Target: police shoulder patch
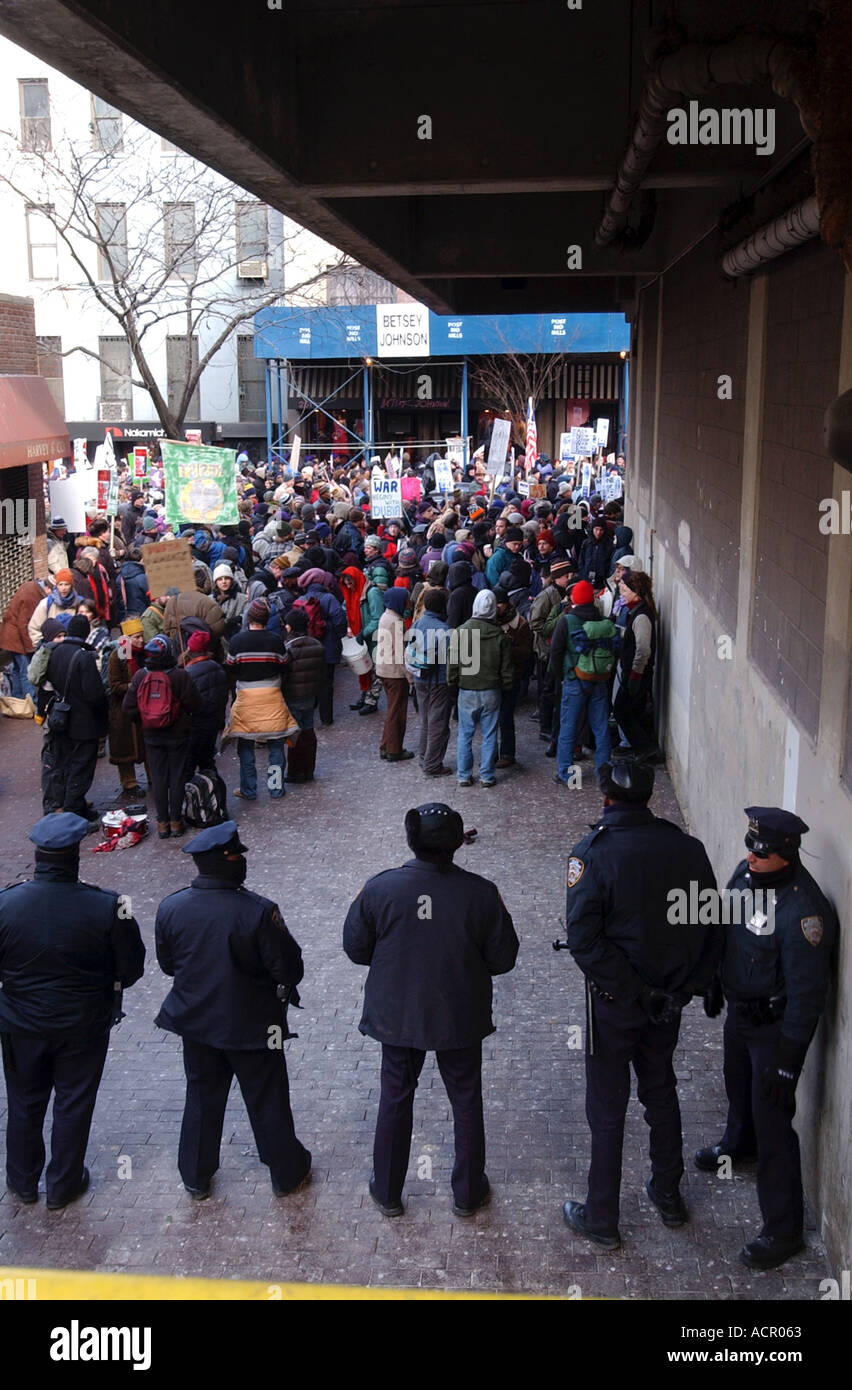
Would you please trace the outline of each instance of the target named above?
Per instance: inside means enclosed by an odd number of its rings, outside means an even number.
[[[824,932],[823,918],[819,916],[809,916],[801,919],[801,927],[806,940],[813,946],[817,946],[821,943]]]
[[[568,861],[567,883],[569,888],[575,886],[584,873],[585,867],[583,860],[575,856],[571,856]]]

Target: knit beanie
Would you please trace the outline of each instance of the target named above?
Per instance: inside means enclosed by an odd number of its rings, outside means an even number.
[[[73,584],[74,580],[73,574],[70,568],[62,568],[56,572],[54,578],[57,583],[62,582]]]
[[[200,629],[191,632],[187,645],[189,651],[194,653],[208,650],[210,643],[210,634]]]
[[[571,594],[571,602],[573,606],[578,606],[590,604],[594,602],[594,590],[591,584],[587,581],[580,581],[572,587]]]
[[[265,626],[269,619],[270,615],[270,611],[269,604],[263,599],[259,598],[254,600],[249,606],[248,611],[248,616],[249,622],[257,623]]]
[[[477,594],[473,606],[472,617],[489,620],[493,620],[496,616],[497,601],[493,592],[489,590],[480,590]]]

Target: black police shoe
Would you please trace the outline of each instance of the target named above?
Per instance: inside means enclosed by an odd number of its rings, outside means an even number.
[[[7,1183],[7,1190],[16,1202],[25,1205],[30,1205],[35,1204],[38,1200],[38,1190],[31,1193],[24,1193],[19,1191]]]
[[[491,1194],[490,1184],[486,1174],[483,1178],[483,1187],[479,1199],[472,1206],[466,1207],[462,1206],[454,1201],[452,1210],[455,1215],[464,1218],[471,1217],[484,1205],[490,1200]]]
[[[721,1142],[717,1144],[699,1149],[694,1156],[694,1165],[702,1171],[717,1173],[720,1158],[730,1158],[734,1165],[747,1165],[756,1163],[758,1156],[754,1154],[731,1153]]]
[[[61,1210],[84,1194],[90,1185],[90,1174],[88,1169],[84,1167],[83,1174],[78,1190],[68,1197],[63,1200],[59,1200],[48,1198],[46,1205],[48,1210],[53,1211]]]
[[[563,1205],[563,1217],[566,1224],[576,1233],[583,1236],[604,1249],[613,1250],[619,1248],[621,1244],[621,1237],[617,1229],[612,1232],[603,1232],[595,1230],[588,1225],[586,1218],[585,1205],[570,1200]]]
[[[194,1201],[202,1201],[207,1200],[210,1196],[210,1190],[209,1183],[206,1187],[200,1188],[196,1188],[184,1183],[185,1190]]]
[[[652,1177],[645,1184],[647,1195],[659,1211],[665,1226],[674,1228],[681,1226],[687,1222],[689,1217],[688,1211],[678,1189],[668,1193],[657,1192]]]
[[[273,1183],[273,1192],[276,1197],[282,1197],[292,1195],[304,1189],[310,1183],[312,1176],[310,1162],[309,1163],[308,1169],[298,1181],[290,1187],[286,1188],[280,1188]]]
[[[405,1210],[401,1200],[385,1203],[380,1200],[376,1192],[374,1175],[370,1177],[368,1185],[369,1194],[383,1215],[387,1217],[394,1217],[401,1216]]]
[[[802,1237],[784,1238],[761,1236],[741,1249],[740,1256],[743,1262],[752,1269],[765,1270],[776,1268],[806,1248]]]

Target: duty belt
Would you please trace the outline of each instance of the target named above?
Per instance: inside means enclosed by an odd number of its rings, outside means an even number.
[[[756,999],[732,1001],[735,1009],[740,1016],[745,1018],[755,1026],[761,1026],[773,1024],[784,1017],[786,1001],[783,997],[777,997],[769,998],[765,997]]]

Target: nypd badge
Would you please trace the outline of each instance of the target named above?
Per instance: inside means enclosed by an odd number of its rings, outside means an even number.
[[[814,946],[818,946],[823,938],[824,927],[822,917],[818,916],[811,916],[801,919],[801,925],[804,936],[809,943]]]
[[[569,858],[568,864],[567,883],[569,888],[575,886],[582,876],[584,872],[585,866],[582,860],[573,856]]]

